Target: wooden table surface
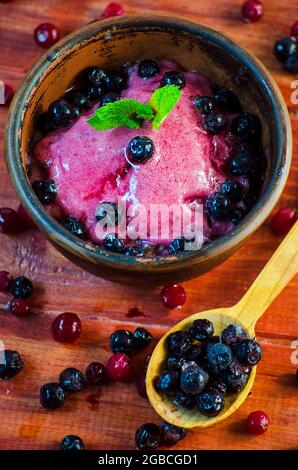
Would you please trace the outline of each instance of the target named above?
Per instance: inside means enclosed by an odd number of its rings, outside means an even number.
[[[156,339],[181,318],[199,311],[215,307],[232,305],[243,295],[280,242],[280,238],[273,235],[268,220],[232,258],[208,274],[184,284],[188,296],[186,305],[180,311],[168,311],[160,305],[158,290],[129,288],[96,278],[82,271],[60,256],[35,228],[15,236],[0,235],[0,270],[9,270],[15,275],[25,274],[35,282],[36,290],[31,302],[33,313],[32,317],[21,319],[4,312],[9,296],[0,293],[0,338],[7,348],[18,350],[26,358],[26,367],[22,373],[10,381],[0,383],[0,449],[56,449],[64,435],[71,433],[81,435],[88,449],[133,449],[135,429],[146,421],[158,422],[158,418],[145,399],[139,397],[133,384],[113,384],[102,388],[97,408],[86,401],[93,389],[88,389],[70,398],[62,409],[55,412],[46,412],[39,405],[39,388],[44,382],[56,381],[61,370],[72,365],[82,370],[93,360],[105,361],[109,357],[108,338],[115,329],[143,325],[152,331]],[[245,403],[233,416],[216,426],[203,431],[191,432],[174,449],[298,449],[297,425],[298,421],[296,370],[292,346],[298,335],[298,277],[295,278],[268,310],[257,326],[257,336],[265,350],[253,391]],[[149,11],[173,13],[204,23],[227,33],[243,46],[255,53],[271,71],[280,86],[291,113],[294,136],[294,159],[291,174],[279,205],[297,207],[298,189],[298,105],[291,104],[291,82],[296,78],[285,74],[271,52],[275,39],[289,34],[290,25],[298,18],[297,0],[264,0],[265,12],[263,19],[257,24],[244,25],[239,18],[240,0],[127,0],[122,2],[129,13]],[[100,16],[106,2],[95,0],[54,0],[42,1],[16,0],[9,3],[0,3],[0,79],[11,83],[16,89],[27,70],[43,52],[33,41],[32,33],[37,24],[48,21],[55,23],[64,35]],[[65,310],[79,313],[83,323],[83,333],[77,345],[65,347],[54,342],[50,334],[50,325],[55,316]],[[3,147],[4,127],[8,109],[0,105],[0,206],[17,208],[18,202],[6,171]],[[248,414],[258,408],[268,413],[271,423],[266,435],[256,437],[246,434],[244,421]],[[128,311],[136,306],[143,315],[129,318]],[[145,353],[136,357],[136,364],[142,361]]]

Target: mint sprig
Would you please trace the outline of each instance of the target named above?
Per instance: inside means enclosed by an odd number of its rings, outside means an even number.
[[[180,99],[181,95],[180,89],[175,85],[167,85],[161,88],[157,88],[153,93],[148,102],[144,104],[137,100],[126,98],[108,104],[97,109],[91,118],[87,119],[87,123],[96,130],[106,130],[121,127],[136,128],[140,128],[144,120],[148,120],[152,121],[152,126],[154,130],[158,130],[161,125]]]

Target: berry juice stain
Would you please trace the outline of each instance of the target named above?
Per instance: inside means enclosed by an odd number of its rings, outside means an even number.
[[[126,317],[131,318],[143,316],[145,317],[145,314],[136,307],[132,308],[131,308],[126,315]]]
[[[102,392],[103,391],[99,390],[98,391],[89,395],[88,396],[86,400],[91,406],[90,407],[91,410],[96,411],[98,408],[100,403],[101,395],[102,397]]]

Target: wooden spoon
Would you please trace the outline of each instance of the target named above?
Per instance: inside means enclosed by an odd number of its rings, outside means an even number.
[[[166,337],[174,331],[188,329],[197,318],[206,318],[214,323],[215,335],[220,334],[224,328],[231,324],[241,325],[251,337],[255,337],[255,325],[258,320],[278,295],[298,271],[298,221],[296,223],[250,288],[239,302],[233,307],[216,309],[197,313],[188,317],[177,324],[164,335],[156,346],[149,363],[146,379],[147,394],[152,405],[157,413],[166,421],[177,426],[187,428],[201,428],[213,425],[225,419],[240,407],[247,397],[252,388],[256,373],[256,367],[252,368],[248,382],[242,392],[226,397],[224,410],[217,416],[213,418],[206,417],[196,410],[189,411],[182,408],[176,408],[172,403],[171,399],[158,393],[154,387],[154,380],[162,371],[167,352],[166,347]]]

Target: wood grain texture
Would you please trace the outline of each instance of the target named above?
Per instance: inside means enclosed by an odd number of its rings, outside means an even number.
[[[157,339],[179,320],[196,312],[235,304],[246,291],[280,242],[281,238],[272,235],[268,221],[258,231],[232,258],[210,273],[184,284],[189,299],[181,311],[166,311],[159,302],[158,290],[129,288],[98,279],[80,270],[61,257],[46,241],[40,233],[33,229],[13,237],[0,235],[0,270],[7,269],[15,275],[24,274],[33,279],[37,289],[31,301],[33,315],[26,319],[15,318],[4,312],[8,297],[0,293],[0,339],[5,341],[6,347],[19,350],[26,357],[26,369],[12,381],[0,383],[0,406],[1,414],[0,449],[56,449],[64,434],[75,433],[81,436],[89,449],[134,449],[134,430],[145,421],[159,421],[148,402],[137,395],[134,384],[107,386],[103,388],[97,409],[85,400],[93,390],[89,389],[69,399],[63,409],[53,413],[41,409],[38,398],[40,385],[48,381],[55,381],[63,367],[74,366],[84,369],[91,360],[104,360],[109,356],[108,337],[118,327],[132,328],[137,324],[147,325]],[[258,323],[256,333],[266,353],[259,367],[254,388],[245,403],[233,416],[214,427],[191,433],[174,448],[196,449],[283,449],[298,448],[297,427],[297,386],[294,376],[297,366],[291,363],[291,343],[298,338],[297,296],[298,278],[296,277],[286,288]],[[280,0],[265,1],[265,16],[258,24],[245,25],[239,20],[240,0],[189,0],[135,0],[122,2],[128,11],[134,13],[147,11],[173,13],[204,23],[227,33],[242,45],[256,54],[272,72],[282,91],[291,113],[294,137],[294,158],[290,177],[279,205],[297,207],[298,185],[298,106],[291,103],[291,84],[294,78],[284,73],[272,53],[273,42],[279,37],[288,34],[291,23],[297,18],[297,0],[287,0],[281,7]],[[32,32],[37,24],[51,20],[65,34],[100,16],[106,2],[97,0],[49,0],[42,2],[27,0],[16,0],[6,4],[0,3],[0,78],[17,87],[29,67],[35,62],[42,52],[32,39]],[[50,325],[53,318],[62,311],[74,311],[82,317],[84,331],[77,345],[67,347],[54,343],[50,335]],[[7,110],[0,106],[0,206],[17,207],[18,203],[6,171],[3,152],[3,136]],[[271,424],[267,433],[260,437],[249,436],[245,431],[244,421],[249,412],[261,408],[269,414]],[[129,318],[125,315],[132,307],[138,307],[144,316]],[[136,357],[136,366],[141,363],[144,354]]]

